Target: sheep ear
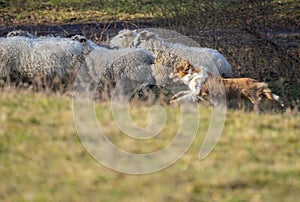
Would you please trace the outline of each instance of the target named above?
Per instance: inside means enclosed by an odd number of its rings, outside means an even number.
[[[132,36],[136,36],[138,34],[137,31],[138,30],[132,30],[134,31],[130,31],[131,35]]]

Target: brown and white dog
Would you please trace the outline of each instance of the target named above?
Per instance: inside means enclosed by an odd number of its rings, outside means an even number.
[[[250,78],[222,78],[211,73],[204,67],[197,68],[195,67],[187,61],[184,61],[182,65],[177,66],[171,74],[170,77],[175,81],[180,79],[185,84],[191,89],[187,91],[181,91],[173,96],[170,103],[178,102],[190,97],[194,100],[200,99],[201,100],[208,100],[211,104],[216,104],[207,98],[208,95],[215,97],[220,97],[220,95],[225,93],[228,100],[237,99],[244,99],[248,100],[253,103],[255,108],[258,109],[258,106],[264,98],[266,98],[271,101],[275,101],[279,102],[282,107],[284,106],[278,95],[273,94],[269,88],[267,83],[258,81],[254,79]]]

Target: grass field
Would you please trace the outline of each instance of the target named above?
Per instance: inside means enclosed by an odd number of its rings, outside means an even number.
[[[121,21],[158,19],[167,18],[175,18],[188,15],[198,15],[200,11],[205,15],[208,10],[219,8],[224,9],[228,12],[234,12],[240,9],[235,3],[222,1],[215,1],[213,2],[205,0],[200,1],[188,0],[183,1],[171,0],[165,0],[161,1],[153,0],[114,0],[52,0],[48,1],[42,0],[0,0],[0,24],[50,24],[73,23]],[[298,13],[290,12],[290,9],[297,9],[298,3],[293,0],[273,0],[271,1],[265,0],[260,3],[276,7],[283,7],[283,11],[278,14],[275,12],[272,17],[281,18],[287,21],[293,21],[296,17]]]
[[[153,0],[126,1],[122,0],[46,0],[0,0],[0,26],[5,27],[12,25],[52,25],[125,21],[150,21],[159,23],[168,22],[177,29],[179,25],[183,27],[186,34],[190,33],[206,45],[219,50],[230,58],[235,69],[238,63],[243,65],[252,77],[261,73],[268,82],[269,73],[257,67],[274,69],[281,76],[270,81],[273,90],[284,98],[293,98],[295,108],[282,113],[271,112],[259,115],[253,112],[246,113],[239,110],[228,110],[225,125],[221,138],[212,153],[204,160],[198,160],[199,151],[210,122],[211,109],[200,105],[200,124],[196,138],[190,148],[181,159],[171,166],[158,172],[145,175],[133,175],[123,174],[104,167],[91,156],[81,143],[74,125],[71,98],[27,91],[7,90],[0,89],[0,201],[156,201],[251,201],[255,202],[266,201],[278,202],[287,201],[298,201],[300,194],[300,113],[296,111],[299,106],[299,82],[290,81],[291,76],[298,79],[298,40],[292,41],[292,49],[285,42],[290,36],[284,39],[284,47],[279,41],[273,49],[275,39],[262,35],[248,47],[242,48],[250,38],[245,34],[236,39],[242,46],[235,46],[231,37],[228,46],[224,39],[218,39],[218,30],[237,29],[242,33],[246,28],[252,31],[258,30],[287,29],[297,30],[299,22],[299,3],[294,0],[235,1]],[[166,124],[160,135],[150,140],[136,140],[126,137],[115,125],[109,109],[109,103],[97,103],[95,107],[97,117],[103,131],[114,144],[127,151],[138,153],[152,152],[164,147],[175,137],[180,113],[178,108],[168,107],[164,108],[168,117]],[[142,127],[148,124],[149,107],[141,106],[130,111],[132,120]],[[283,91],[283,81],[288,82],[288,89]],[[214,31],[204,35],[201,30],[210,30]],[[296,60],[291,62],[290,56],[295,56]],[[260,48],[263,41],[267,47]],[[276,69],[277,65],[283,68]],[[189,124],[195,124],[192,120]]]
[[[18,24],[27,23],[31,24],[42,23],[51,23],[51,24],[76,22],[74,23],[85,22],[105,21],[118,20],[145,20],[153,18],[168,17],[173,17],[177,15],[187,14],[190,9],[195,10],[194,6],[201,7],[207,6],[203,2],[187,1],[177,1],[173,0],[165,1],[157,1],[141,0],[137,1],[129,0],[131,1],[119,0],[84,0],[80,1],[76,0],[62,0],[60,1],[56,0],[46,1],[40,0],[36,1],[28,0],[26,1],[22,0],[14,1],[10,0],[3,2],[1,0],[3,6],[2,13],[4,21],[7,19],[11,18],[13,24]]]
[[[129,175],[116,172],[105,167],[93,159],[81,144],[74,127],[71,104],[71,99],[53,95],[47,96],[43,94],[26,92],[18,92],[13,89],[0,92],[0,201],[142,201],[207,201],[296,201],[300,196],[300,138],[299,134],[300,124],[300,115],[291,113],[277,114],[267,114],[245,113],[241,111],[228,111],[223,133],[217,145],[211,154],[205,160],[199,161],[198,155],[201,144],[209,123],[211,110],[200,106],[201,112],[200,127],[196,138],[188,152],[178,161],[173,165],[161,171],[146,175]],[[166,124],[164,133],[160,139],[144,143],[138,142],[122,137],[120,131],[114,128],[111,114],[108,110],[108,103],[96,104],[97,117],[102,124],[102,128],[113,142],[123,148],[137,152],[147,152],[152,151],[167,144],[176,129],[173,124],[177,119],[169,118]],[[141,125],[147,124],[146,116],[148,107],[132,108],[131,114],[134,121]],[[166,106],[166,112],[174,117],[179,116],[179,109]]]

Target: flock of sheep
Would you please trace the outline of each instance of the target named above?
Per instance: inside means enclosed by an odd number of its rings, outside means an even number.
[[[141,89],[146,90],[145,86],[152,88],[156,86],[158,90],[166,89],[172,93],[182,89],[183,85],[173,83],[169,78],[170,74],[176,66],[186,60],[195,65],[200,66],[204,66],[213,73],[226,77],[232,77],[232,69],[226,58],[216,50],[207,48],[197,47],[192,47],[179,43],[172,43],[162,38],[153,32],[146,30],[122,30],[115,37],[111,39],[109,46],[101,46],[82,36],[78,35],[68,38],[47,36],[39,37],[34,36],[27,32],[19,30],[8,33],[6,37],[0,37],[0,72],[1,86],[17,86],[21,88],[33,88],[35,91],[40,89],[63,93],[72,92],[74,87],[77,88],[96,90],[96,99],[109,99],[111,93],[116,88],[121,86],[124,93],[132,95],[135,90],[141,97],[143,93]]]

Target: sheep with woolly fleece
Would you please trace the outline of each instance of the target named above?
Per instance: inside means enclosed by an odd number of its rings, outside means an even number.
[[[152,32],[145,30],[140,31],[134,30],[125,30],[121,30],[110,42],[110,46],[118,48],[124,48],[128,47],[137,48],[143,48],[150,51],[156,58],[155,64],[153,67],[153,71],[156,76],[156,79],[161,82],[162,85],[169,83],[168,76],[174,68],[185,60],[189,60],[193,64],[200,66],[204,66],[208,68],[211,72],[218,74],[225,77],[232,77],[232,67],[228,62],[225,57],[216,50],[208,48],[196,47],[190,47],[182,44],[165,42],[165,40],[160,37],[156,34]],[[157,78],[158,75],[161,78]]]
[[[79,42],[68,38],[54,37],[45,37],[31,38],[23,36],[9,36],[11,37],[1,38],[0,43],[0,49],[2,50],[0,53],[0,77],[9,81],[16,80],[21,83],[23,82],[32,83],[40,79],[47,80],[47,83],[51,85],[52,81],[60,81],[63,86],[69,84],[71,75],[78,70],[85,57],[84,53],[86,48]]]
[[[121,96],[129,96],[139,87],[144,84],[155,83],[154,79],[152,76],[152,70],[151,66],[154,62],[154,58],[151,53],[145,50],[128,48],[112,50],[101,47],[96,47],[87,57],[83,68],[78,72],[77,81],[74,88],[80,91],[83,87],[87,90],[96,90],[96,99],[109,99],[114,90],[118,92],[117,94]]]
[[[55,74],[62,78],[66,72],[73,69],[79,65],[89,53],[99,46],[85,37],[80,35],[76,35],[70,38],[55,37],[45,36],[37,38],[25,31],[19,30],[7,33],[7,38],[1,38],[0,46],[3,51],[0,56],[4,59],[0,65],[1,69],[11,70],[19,73],[22,75],[30,77],[39,74],[51,75]]]
[[[162,50],[167,46],[169,46],[168,43],[164,42],[164,40],[157,35],[153,33],[146,30],[141,30],[143,31],[138,32],[138,30],[131,30],[125,29],[120,31],[119,32],[115,37],[113,37],[110,41],[110,46],[113,48],[129,48],[127,47],[134,48],[143,48],[149,50],[149,51]]]
[[[18,36],[13,37],[8,37],[0,41],[0,47],[1,51],[0,56],[2,60],[0,64],[0,69],[3,70],[4,69],[18,72],[22,75],[30,77],[40,74],[51,75],[57,75],[62,78],[68,71],[72,71],[76,66],[84,50],[84,48],[81,43],[74,41],[70,39],[57,37],[40,37],[35,39],[31,39],[26,37]]]
[[[101,94],[100,98],[109,98],[112,90],[117,87],[120,90],[124,91],[123,95],[133,90],[133,87],[136,87],[142,83],[154,83],[154,79],[152,76],[152,71],[151,66],[154,62],[154,58],[151,53],[146,50],[138,48],[110,49],[106,46],[98,45],[85,37],[80,35],[76,35],[71,37],[72,40],[76,40],[83,44],[86,49],[90,51],[89,54],[86,54],[86,59],[77,75],[77,87],[80,89],[88,87],[93,89],[97,86],[97,92],[95,93]]]
[[[140,49],[131,49],[111,50],[97,45],[83,36],[76,35],[71,38],[51,37],[44,37],[32,38],[21,36],[14,36],[10,35],[10,37],[0,38],[0,48],[3,50],[0,55],[3,59],[0,63],[0,71],[2,77],[7,77],[12,75],[27,81],[33,79],[40,78],[52,81],[59,79],[65,81],[65,84],[73,85],[77,74],[79,74],[79,80],[81,84],[91,82],[97,85],[99,92],[111,91],[121,80],[125,87],[129,87],[146,79],[148,83],[153,83],[151,75],[151,69],[150,65],[154,63],[154,58],[148,51]]]

